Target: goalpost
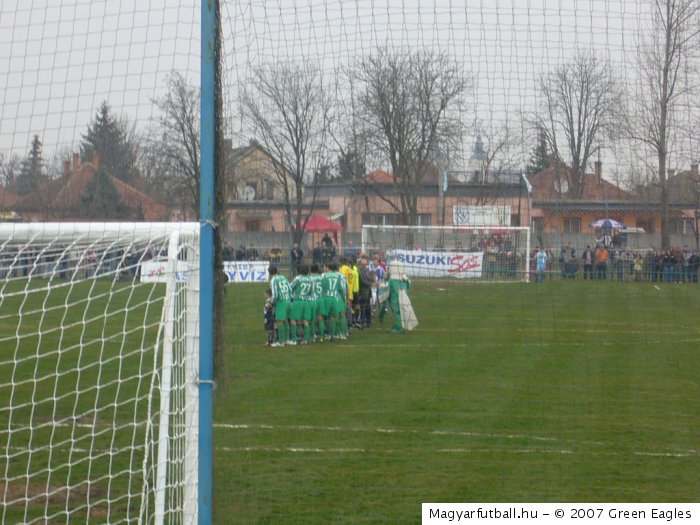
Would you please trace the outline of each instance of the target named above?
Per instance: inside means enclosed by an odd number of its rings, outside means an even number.
[[[369,254],[378,253],[390,262],[395,260],[404,265],[406,274],[413,277],[430,278],[454,278],[488,282],[529,281],[531,264],[530,229],[526,227],[496,226],[482,227],[458,226],[418,226],[362,225],[362,251]]]
[[[198,415],[200,227],[198,223],[7,223],[0,225],[0,366],[3,370],[0,395],[6,401],[0,406],[1,490],[5,521],[28,523],[61,522],[106,522],[191,523],[197,520],[198,460]]]

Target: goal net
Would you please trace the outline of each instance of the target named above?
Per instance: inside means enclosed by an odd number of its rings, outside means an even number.
[[[197,391],[194,382],[198,364],[198,312],[199,236],[197,223],[7,223],[0,226],[0,367],[3,371],[0,382],[0,461],[3,522],[44,523],[70,522],[151,523],[191,522],[196,516],[197,459]]]
[[[482,281],[530,281],[530,229],[523,227],[514,227],[394,226],[362,225],[362,250],[371,256],[378,254],[388,262],[396,261],[402,264],[408,276],[425,278],[452,278]]]

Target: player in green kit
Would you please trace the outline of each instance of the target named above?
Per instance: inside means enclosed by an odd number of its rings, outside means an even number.
[[[314,312],[313,295],[313,284],[309,275],[309,266],[304,264],[299,266],[297,275],[291,284],[293,300],[291,314],[291,336],[292,340],[296,340],[300,339],[302,344],[308,344],[312,339],[312,335],[311,331]],[[298,334],[299,326],[303,327],[303,334]]]
[[[312,334],[318,337],[322,343],[325,336],[325,329],[326,325],[325,320],[327,313],[323,299],[322,276],[319,264],[312,264],[310,278],[312,285],[313,317]]]
[[[347,339],[347,317],[343,323],[343,318],[346,311],[347,293],[347,282],[343,276],[338,272],[338,267],[336,263],[328,263],[327,269],[322,278],[322,284],[324,303],[327,309],[328,328],[331,338]]]
[[[290,285],[287,279],[284,275],[280,275],[276,266],[270,264],[268,271],[270,278],[269,284],[272,293],[271,300],[275,310],[275,327],[278,331],[278,342],[270,346],[282,346],[287,342],[288,334],[288,320],[290,316],[292,293]]]

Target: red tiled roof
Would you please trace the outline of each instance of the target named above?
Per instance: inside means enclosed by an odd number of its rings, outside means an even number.
[[[572,199],[570,187],[571,167],[562,164],[547,168],[527,178],[533,187],[532,196],[533,200],[572,200],[593,201],[616,200],[632,200],[634,195],[601,178],[598,182],[596,175],[588,173],[584,175],[584,185],[582,194],[580,199]],[[557,180],[566,180],[570,188],[565,192],[559,193],[557,187]]]
[[[389,173],[385,171],[381,170],[375,170],[368,175],[365,179],[366,183],[387,184],[392,184],[395,182],[393,176]]]
[[[64,175],[60,178],[49,182],[39,189],[18,200],[13,207],[17,212],[41,212],[50,217],[58,219],[78,217],[82,198],[87,186],[94,177],[96,171],[92,163],[82,163],[79,167]],[[111,181],[119,193],[122,200],[130,208],[143,210],[144,220],[149,221],[165,220],[167,214],[165,206],[156,202],[144,193],[127,184],[118,178],[110,176]]]

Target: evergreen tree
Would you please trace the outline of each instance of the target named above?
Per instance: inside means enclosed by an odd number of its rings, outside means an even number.
[[[344,181],[352,181],[363,178],[366,170],[363,159],[360,158],[356,150],[351,149],[338,155],[337,165],[339,178]]]
[[[528,177],[549,167],[549,156],[546,137],[544,132],[540,131],[538,134],[538,140],[536,146],[533,148],[529,163],[526,169]]]
[[[26,158],[22,162],[20,172],[14,181],[13,187],[13,191],[20,195],[26,195],[38,189],[44,183],[49,180],[45,172],[44,162],[42,154],[42,143],[39,139],[39,135],[35,135],[32,141],[30,151]]]
[[[128,125],[127,120],[118,120],[111,114],[109,104],[102,102],[95,117],[88,127],[87,133],[83,135],[80,149],[82,161],[91,162],[95,152],[99,153],[100,159],[100,167],[105,169],[109,175],[129,183],[133,182],[137,173],[136,164],[137,154],[135,145],[129,142]]]
[[[115,186],[112,182],[109,175],[105,169],[100,168],[95,174],[92,180],[87,184],[84,195],[80,198],[80,208],[79,212],[82,217],[88,219],[127,219],[131,218],[131,211],[122,201],[119,193]]]

